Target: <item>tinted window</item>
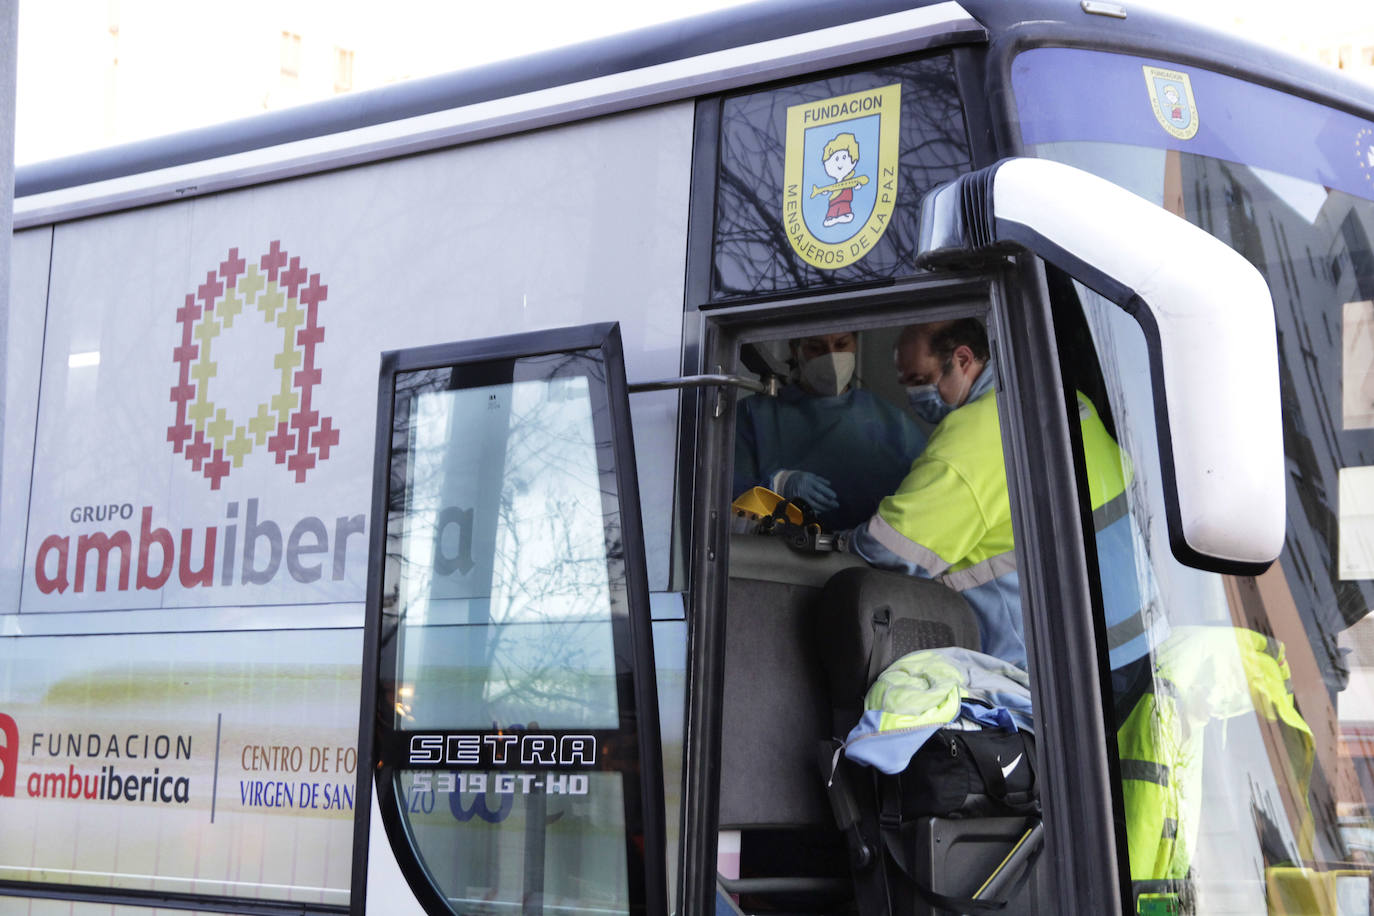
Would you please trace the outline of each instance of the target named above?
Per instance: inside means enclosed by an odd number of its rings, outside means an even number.
[[[969,147],[951,59],[942,55],[725,99],[723,103],[711,297],[715,299],[864,282],[913,274],[919,199],[929,189],[970,169]]]
[[[642,559],[637,576],[626,571],[638,552],[626,548],[639,529],[621,505],[626,471],[617,466],[605,357],[598,349],[400,372],[395,375],[378,700],[382,772],[378,782],[384,816],[401,822],[415,856],[412,866],[455,912],[476,912],[538,900],[549,906],[631,913],[642,905],[644,838],[640,735],[650,726],[636,712],[630,605],[647,626],[647,594],[631,602],[632,580],[643,591]]]

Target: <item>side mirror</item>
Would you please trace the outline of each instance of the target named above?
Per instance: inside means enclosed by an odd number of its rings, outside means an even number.
[[[1139,322],[1147,340],[1169,537],[1175,558],[1189,566],[1236,574],[1257,574],[1269,566],[1281,551],[1285,532],[1285,486],[1277,344],[1272,299],[1263,277],[1247,260],[1205,231],[1106,180],[1070,166],[1045,160],[1014,157],[961,177],[930,192],[922,206],[918,264],[923,267],[968,266],[1027,249],[1121,307]]]

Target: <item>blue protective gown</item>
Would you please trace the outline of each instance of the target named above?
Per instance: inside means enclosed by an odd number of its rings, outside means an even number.
[[[876,510],[880,500],[895,490],[926,443],[926,433],[902,411],[865,390],[855,388],[835,397],[812,396],[795,384],[784,387],[776,397],[756,396],[742,400],[737,407],[734,476],[734,492],[736,496],[755,486],[771,487],[774,475],[783,470],[806,470],[828,479],[841,505],[818,516],[827,530],[848,529],[868,519]]]

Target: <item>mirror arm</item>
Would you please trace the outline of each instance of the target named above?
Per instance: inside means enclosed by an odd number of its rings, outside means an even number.
[[[925,268],[979,268],[1027,250],[1129,312],[1140,325],[1146,338],[1169,541],[1175,557],[1189,566],[1253,576],[1268,567],[1282,550],[1286,525],[1286,486],[1276,332],[1272,298],[1263,276],[1245,258],[1202,229],[1111,182],[1074,167],[1048,160],[1012,157],[929,191],[922,204],[917,266]]]

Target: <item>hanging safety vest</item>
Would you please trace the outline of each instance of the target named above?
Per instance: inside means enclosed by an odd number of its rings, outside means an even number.
[[[1296,709],[1282,644],[1259,633],[1242,628],[1194,626],[1176,628],[1170,638],[1156,650],[1153,690],[1140,699],[1117,733],[1125,809],[1131,877],[1133,881],[1181,879],[1187,876],[1200,822],[1205,726],[1254,711],[1266,720],[1282,723],[1288,761],[1300,797],[1305,802],[1314,758],[1312,732]],[[1298,828],[1300,852],[1310,854],[1312,821],[1308,810]]]

